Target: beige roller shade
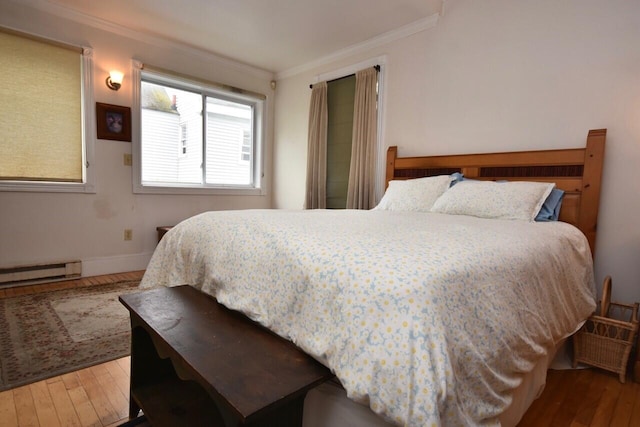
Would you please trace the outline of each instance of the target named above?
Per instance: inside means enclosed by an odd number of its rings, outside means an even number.
[[[82,103],[82,59],[80,51],[10,33],[0,32],[0,69],[3,75],[0,81],[0,155],[0,180],[81,182],[83,178]]]

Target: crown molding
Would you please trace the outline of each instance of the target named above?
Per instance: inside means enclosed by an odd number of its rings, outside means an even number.
[[[440,13],[436,13],[427,17],[390,31],[360,43],[355,44],[313,61],[276,73],[275,78],[278,80],[296,75],[336,61],[345,58],[352,56],[389,43],[398,40],[408,37],[412,35],[432,28],[436,26],[440,17]]]
[[[387,55],[381,55],[335,70],[332,70],[326,73],[323,73],[315,76],[312,83],[317,83],[323,81],[328,81],[341,78],[355,73],[368,67],[372,67],[377,65],[382,67],[381,71],[386,64]]]
[[[38,10],[85,25],[121,36],[146,43],[157,47],[173,49],[185,51],[190,54],[205,60],[214,62],[219,65],[227,67],[250,74],[259,78],[270,80],[274,78],[273,72],[249,65],[220,55],[214,52],[199,48],[151,33],[142,31],[134,30],[112,22],[98,18],[46,0],[30,0],[24,3]]]

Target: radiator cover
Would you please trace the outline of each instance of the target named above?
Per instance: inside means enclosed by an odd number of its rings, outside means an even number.
[[[62,280],[66,280],[80,277],[82,272],[82,263],[78,260],[70,261],[42,264],[4,268],[0,268],[0,287],[6,287],[56,281]]]

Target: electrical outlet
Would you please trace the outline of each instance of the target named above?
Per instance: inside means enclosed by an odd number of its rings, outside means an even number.
[[[132,155],[128,153],[125,153],[124,156],[124,165],[127,166],[132,166]]]
[[[129,241],[132,240],[132,230],[130,229],[125,229],[124,232],[124,239],[125,241]]]

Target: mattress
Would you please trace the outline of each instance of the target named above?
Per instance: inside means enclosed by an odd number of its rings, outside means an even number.
[[[468,216],[388,211],[303,211],[247,210],[204,213],[184,221],[165,235],[153,256],[140,286],[147,287],[189,284],[217,298],[219,302],[246,315],[290,341],[333,370],[346,396],[386,422],[399,425],[498,425],[513,406],[516,391],[534,370],[544,370],[559,341],[573,333],[595,308],[592,260],[586,237],[571,225],[559,222],[541,223],[477,218]]]

